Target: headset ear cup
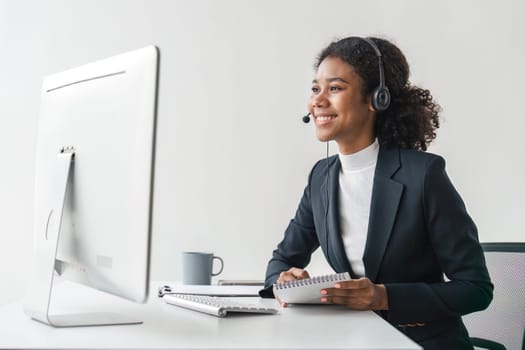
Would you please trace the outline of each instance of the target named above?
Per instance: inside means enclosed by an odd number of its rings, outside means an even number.
[[[390,103],[390,94],[388,88],[385,86],[381,87],[379,87],[375,89],[372,95],[372,105],[375,111],[377,112],[381,112],[385,110],[389,107]]]

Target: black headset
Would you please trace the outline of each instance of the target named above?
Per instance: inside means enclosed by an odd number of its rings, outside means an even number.
[[[382,55],[377,45],[372,39],[368,38],[360,38],[365,41],[372,47],[376,54],[378,59],[379,77],[379,85],[372,92],[371,99],[372,105],[375,111],[380,112],[384,111],[389,107],[391,98],[390,93],[388,88],[385,84],[385,79],[383,66]]]

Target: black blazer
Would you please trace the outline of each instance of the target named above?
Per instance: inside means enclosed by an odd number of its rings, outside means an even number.
[[[424,152],[380,147],[374,177],[367,239],[363,258],[366,276],[374,283],[386,285],[389,310],[380,312],[381,316],[426,348],[458,349],[470,347],[468,337],[460,316],[472,312],[485,309],[492,299],[493,287],[486,268],[483,252],[479,244],[476,227],[466,210],[464,203],[450,181],[445,171],[445,160],[439,156]],[[340,163],[337,155],[316,163],[310,174],[308,183],[296,213],[268,264],[265,287],[260,293],[262,297],[273,297],[272,286],[281,272],[293,267],[305,268],[309,262],[312,253],[320,246],[330,266],[337,272],[349,272],[355,277],[345,253],[339,226],[338,183]],[[413,327],[403,325],[416,323],[425,325]],[[444,281],[444,273],[449,281]]]

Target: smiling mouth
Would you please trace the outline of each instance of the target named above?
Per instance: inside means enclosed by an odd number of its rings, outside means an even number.
[[[314,116],[316,123],[321,124],[329,123],[331,121],[337,117],[337,115],[318,115]]]

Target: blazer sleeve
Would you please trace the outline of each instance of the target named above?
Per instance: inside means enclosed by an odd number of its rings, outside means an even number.
[[[427,230],[431,244],[443,271],[449,280],[441,283],[391,283],[385,284],[387,290],[389,309],[387,318],[393,323],[404,323],[427,322],[454,316],[459,316],[484,309],[490,304],[493,294],[493,287],[485,263],[483,252],[478,240],[477,229],[474,223],[468,214],[461,198],[453,186],[446,173],[444,159],[436,156],[430,163],[425,174],[422,203]]]
[[[285,232],[284,237],[273,252],[272,257],[269,262],[267,268],[264,288],[258,293],[262,297],[274,297],[272,288],[282,271],[286,271],[292,267],[305,268],[310,261],[312,253],[319,247],[319,242],[316,234],[311,203],[312,177],[317,167],[322,161],[318,161],[310,173],[307,185],[305,189],[294,218],[290,222]]]

